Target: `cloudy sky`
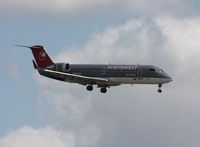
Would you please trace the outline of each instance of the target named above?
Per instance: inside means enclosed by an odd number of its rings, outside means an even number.
[[[200,2],[196,0],[120,0],[88,0],[84,1],[78,0],[18,0],[12,1],[0,0],[0,38],[1,42],[0,51],[0,101],[0,147],[20,147],[24,146],[35,147],[109,147],[113,146],[117,147],[128,146],[144,147],[148,146],[153,147],[200,147],[200,141],[200,68]],[[44,45],[54,62],[80,63],[147,64],[153,64],[162,68],[174,78],[172,83],[164,85],[162,94],[157,94],[157,85],[126,85],[110,88],[106,94],[101,94],[97,88],[92,92],[87,92],[84,86],[59,82],[39,76],[32,66],[32,55],[29,50],[14,47],[15,44],[33,45],[38,44]]]

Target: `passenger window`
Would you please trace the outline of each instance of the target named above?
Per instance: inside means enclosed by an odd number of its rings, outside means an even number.
[[[156,70],[154,68],[150,68],[149,71],[155,72]]]

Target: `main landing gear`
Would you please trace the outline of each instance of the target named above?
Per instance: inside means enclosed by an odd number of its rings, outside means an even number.
[[[106,93],[107,91],[107,87],[101,87],[100,90],[101,93]],[[93,91],[93,85],[89,85],[85,88],[89,91]]]
[[[107,91],[106,87],[102,87],[100,90],[101,93],[106,93]]]
[[[162,84],[159,84],[158,87],[158,93],[162,93],[162,88],[161,90]]]
[[[93,90],[93,86],[91,85],[89,85],[85,88],[89,91],[92,91]]]

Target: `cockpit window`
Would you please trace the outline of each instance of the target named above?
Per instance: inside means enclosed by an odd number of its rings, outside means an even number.
[[[157,68],[157,70],[156,71],[161,73],[165,72],[161,69]]]
[[[165,72],[161,69],[160,70],[161,72]]]
[[[156,70],[154,68],[150,68],[149,71],[155,72]]]

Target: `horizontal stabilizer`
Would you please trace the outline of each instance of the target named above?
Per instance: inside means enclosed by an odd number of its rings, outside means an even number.
[[[23,47],[31,49],[33,55],[35,60],[33,62],[34,67],[39,68],[45,68],[50,65],[54,64],[50,57],[48,55],[43,46],[39,45],[30,46],[22,45],[15,45],[18,47]]]
[[[14,45],[18,47],[31,48],[31,46],[21,45]]]

